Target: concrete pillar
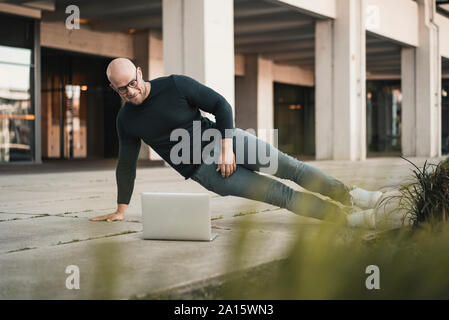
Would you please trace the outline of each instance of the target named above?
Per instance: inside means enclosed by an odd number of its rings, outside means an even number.
[[[163,42],[164,70],[166,75],[175,74],[185,74],[210,87],[225,97],[234,110],[234,27],[233,0],[212,1],[208,0],[163,0]],[[215,119],[212,115],[202,113],[210,118]]]
[[[416,57],[416,48],[401,48],[401,90],[402,94],[401,125],[401,137],[402,155],[405,157],[412,157],[416,155],[417,126],[416,125],[416,94],[417,94],[415,65]]]
[[[142,69],[144,80],[150,80],[164,75],[163,67],[162,40],[162,35],[160,31],[152,30],[141,32],[134,34],[134,48],[135,56],[134,63]],[[150,147],[142,141],[139,155],[139,159],[162,160],[162,158]]]
[[[241,77],[236,77],[236,94],[235,98],[236,102],[236,126],[242,129],[254,129],[260,136],[264,140],[270,143],[278,143],[274,140],[274,135],[272,131],[274,127],[273,76],[273,62],[254,54],[244,56],[245,66],[245,74]],[[259,129],[266,130],[258,132]]]
[[[315,81],[316,85],[315,96],[315,147],[317,160],[333,159],[333,111],[334,107],[333,100],[333,20],[317,20],[315,32]]]
[[[160,77],[164,76],[163,51],[162,32],[158,31],[151,30],[149,36],[149,63],[148,78],[149,80]],[[161,161],[163,160],[150,146],[149,155],[150,160],[157,160]],[[163,164],[168,165],[167,162]]]
[[[332,22],[318,21],[316,27],[316,112],[316,154],[318,159],[353,160],[366,160],[366,43],[365,18],[365,6],[364,1],[356,0],[340,0],[336,2],[337,18]]]
[[[152,79],[164,76],[163,52],[162,32],[154,30],[150,30],[149,35],[149,64],[148,79]]]
[[[441,156],[441,76],[441,58],[439,50],[439,40],[438,27],[434,22],[434,18],[436,14],[436,6],[435,1],[429,0],[418,0],[419,24],[419,46],[416,50],[416,130],[417,134],[416,141],[416,156],[427,157],[432,157]]]
[[[419,48],[402,48],[401,76],[402,80],[402,152],[404,156],[432,157],[441,156],[441,79],[441,58],[439,50],[439,41],[438,26],[434,23],[435,11],[435,2],[431,0],[418,0],[419,40]]]
[[[333,95],[334,99],[333,118],[333,159],[360,160],[366,160],[366,42],[365,19],[365,2],[358,0],[340,0],[336,2],[337,8],[337,18],[334,22],[333,36],[334,40],[333,65]]]

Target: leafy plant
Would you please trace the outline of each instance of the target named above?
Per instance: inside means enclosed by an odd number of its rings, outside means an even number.
[[[434,229],[440,227],[442,222],[447,222],[449,211],[449,158],[437,164],[428,163],[426,159],[422,169],[408,159],[401,157],[408,162],[413,165],[413,177],[410,183],[400,186],[398,194],[384,198],[381,202],[379,206],[385,205],[389,202],[393,200],[398,202],[397,208],[390,213],[398,211],[405,212],[402,218],[403,225],[408,218],[411,222],[414,229],[418,227],[423,223],[428,223]]]

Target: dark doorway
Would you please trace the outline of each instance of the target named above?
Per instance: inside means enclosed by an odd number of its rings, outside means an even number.
[[[274,83],[274,125],[278,130],[278,149],[292,156],[303,159],[306,158],[314,159],[315,155],[315,112],[314,87],[307,87],[277,83]]]
[[[118,140],[115,125],[115,120],[121,104],[120,99],[109,86],[105,73],[107,65],[111,59],[107,58],[52,49],[42,48],[42,155],[43,159],[57,158],[62,159],[87,158],[103,158],[116,157],[118,153]]]
[[[366,93],[366,119],[367,155],[368,157],[385,156],[396,156],[401,155],[401,104],[402,100],[401,91],[401,80],[371,80],[367,82]]]

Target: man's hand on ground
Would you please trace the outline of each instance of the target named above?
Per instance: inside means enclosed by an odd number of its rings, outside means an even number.
[[[99,216],[89,219],[91,221],[105,221],[109,222],[116,221],[120,221],[124,219],[125,214],[129,204],[119,203],[117,205],[117,210],[113,213],[101,216]]]
[[[232,138],[225,138],[227,139],[222,139],[222,151],[220,155],[219,163],[216,172],[221,171],[222,177],[225,178],[229,177],[236,169],[236,160],[235,155],[233,151],[233,142]]]
[[[91,221],[105,221],[109,222],[116,221],[120,221],[124,219],[125,213],[119,212],[116,211],[116,212],[109,214],[101,216],[99,216],[89,219]]]

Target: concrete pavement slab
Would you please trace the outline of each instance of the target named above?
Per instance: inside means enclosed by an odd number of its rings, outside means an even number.
[[[3,222],[15,220],[27,219],[32,218],[40,216],[39,215],[33,214],[19,214],[15,213],[9,214],[11,213],[6,213],[0,212],[0,222]]]
[[[41,298],[45,299],[102,298],[128,298],[132,296],[143,296],[159,291],[222,275],[228,272],[261,264],[285,256],[290,244],[300,227],[302,233],[313,229],[316,223],[300,224],[302,219],[293,214],[274,212],[266,212],[250,215],[260,220],[251,225],[247,236],[248,246],[240,265],[233,264],[231,250],[236,243],[238,221],[248,218],[247,216],[222,219],[213,222],[221,229],[213,229],[219,236],[211,242],[143,240],[141,233],[130,234],[39,248],[0,255],[0,298]],[[77,265],[80,271],[80,290],[68,290],[65,286],[66,275],[65,270],[68,265]]]
[[[81,219],[73,217],[45,216],[21,220],[4,221],[0,223],[0,254],[16,251],[25,250],[28,248],[38,248],[52,246],[60,244],[81,241],[85,241],[91,239],[133,232],[139,232],[143,229],[140,223],[124,222],[119,223],[115,222],[92,222],[86,219]]]

